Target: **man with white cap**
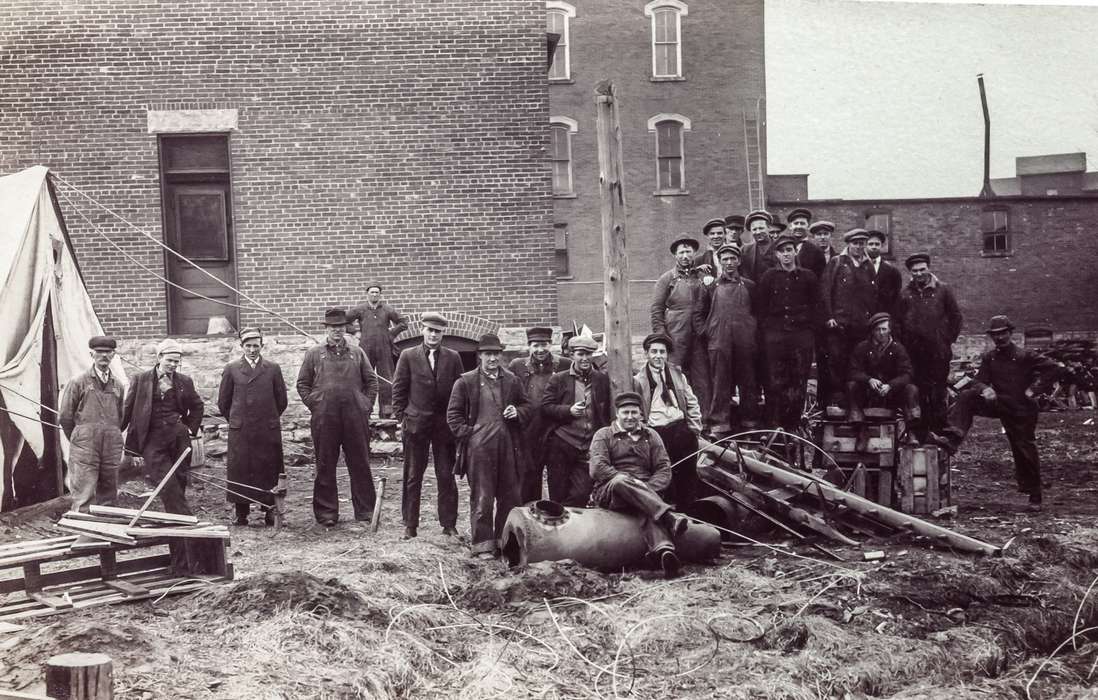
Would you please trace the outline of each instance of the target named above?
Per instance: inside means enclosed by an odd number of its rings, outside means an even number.
[[[126,448],[143,456],[146,478],[154,484],[160,483],[177,460],[190,445],[190,440],[200,432],[204,409],[204,404],[191,379],[177,370],[181,364],[182,348],[178,342],[169,338],[157,344],[157,366],[135,376],[125,399],[122,429],[127,430]],[[159,495],[165,512],[189,515],[193,514],[185,497],[189,456],[165,483]],[[177,573],[204,573],[204,547],[194,539],[181,540],[173,540],[170,544],[173,571]]]
[[[275,525],[274,498],[272,491],[284,469],[280,416],[288,405],[288,395],[281,368],[261,355],[263,340],[261,329],[250,327],[241,330],[239,336],[244,356],[223,368],[217,399],[218,408],[229,425],[227,463],[227,478],[237,483],[225,494],[228,501],[234,504],[236,525],[247,525],[251,502],[264,505],[264,521],[267,526]]]

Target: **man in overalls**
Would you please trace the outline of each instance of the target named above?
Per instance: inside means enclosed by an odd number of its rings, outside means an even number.
[[[120,381],[111,374],[110,364],[115,356],[116,341],[111,337],[97,336],[88,341],[93,366],[85,373],[73,378],[66,386],[62,395],[59,417],[61,427],[70,444],[67,480],[72,499],[72,510],[86,512],[93,499],[96,505],[114,505],[117,497],[117,476],[123,453],[123,439],[120,427],[123,414],[124,387]]]
[[[683,237],[671,242],[670,249],[675,258],[675,267],[662,274],[656,282],[650,312],[652,333],[667,335],[674,342],[670,361],[682,369],[697,397],[703,412],[703,418],[707,416],[711,399],[708,356],[703,336],[705,319],[705,289],[703,280],[693,265],[699,245],[695,238]],[[714,276],[721,274],[719,270],[714,272]]]
[[[336,479],[336,465],[342,447],[351,484],[351,497],[355,520],[368,522],[372,517],[376,493],[369,464],[369,419],[378,391],[378,381],[366,353],[360,346],[348,343],[345,337],[348,322],[344,309],[334,308],[325,312],[324,323],[328,331],[325,342],[310,348],[305,353],[296,384],[297,393],[311,412],[311,431],[316,457],[316,472],[313,495],[313,508],[316,521],[326,527],[335,526],[339,516],[339,503]]]

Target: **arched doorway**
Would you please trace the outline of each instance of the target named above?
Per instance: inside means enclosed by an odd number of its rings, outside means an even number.
[[[499,333],[499,325],[487,319],[463,313],[444,314],[450,323],[443,338],[443,345],[457,351],[461,357],[464,369],[468,371],[477,367],[476,347],[481,336],[487,333]],[[419,321],[420,311],[408,313],[409,320],[409,328],[397,336],[394,340],[398,351],[421,344],[421,326]]]

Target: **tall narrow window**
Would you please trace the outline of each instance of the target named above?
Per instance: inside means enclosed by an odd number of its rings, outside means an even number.
[[[654,0],[646,5],[644,9],[645,15],[651,18],[652,61],[652,78],[682,78],[682,43],[681,18],[689,13],[687,5],[679,0]]]
[[[548,0],[546,4],[547,12],[547,32],[558,34],[560,38],[555,49],[549,75],[550,81],[567,81],[571,79],[570,52],[571,39],[570,34],[570,19],[576,16],[575,7],[559,0]]]
[[[550,133],[551,137],[550,156],[553,174],[552,191],[554,196],[569,196],[574,194],[573,185],[571,135],[577,131],[577,122],[567,117],[550,117]]]
[[[556,277],[561,278],[566,278],[571,276],[568,250],[568,228],[566,223],[558,223],[554,225],[555,247],[554,269]]]
[[[990,256],[1009,255],[1012,251],[1009,224],[1009,211],[1005,208],[987,208],[981,212],[981,228],[983,244],[982,253]]]
[[[882,257],[891,258],[892,224],[892,215],[890,211],[886,210],[871,210],[865,214],[865,228],[870,231],[880,231],[886,236],[882,247]]]
[[[656,135],[656,146],[657,186],[655,194],[681,194],[686,192],[685,179],[684,132],[691,128],[689,119],[675,114],[660,114],[648,120],[648,129]]]

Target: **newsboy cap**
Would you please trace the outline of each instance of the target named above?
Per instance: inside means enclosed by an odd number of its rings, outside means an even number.
[[[423,312],[420,317],[420,324],[438,330],[445,330],[448,326],[448,320],[442,315],[436,312]]]
[[[875,229],[867,230],[867,238],[876,238],[882,242],[882,245],[886,240],[886,235],[881,231]]]
[[[745,222],[744,216],[736,214],[738,215],[730,215],[725,217],[724,222],[726,227],[744,228]]]
[[[733,252],[737,258],[741,258],[741,252],[740,247],[734,244],[724,244],[717,249],[716,253],[718,261],[723,252]]]
[[[759,209],[749,212],[745,217],[745,226],[749,226],[754,219],[761,219],[769,224],[773,224],[774,218],[768,211]]]
[[[239,332],[239,339],[241,343],[245,342],[250,339],[258,338],[262,339],[262,333],[259,328],[253,327],[246,327]]]
[[[801,241],[794,236],[789,234],[782,234],[774,241],[773,250],[776,251],[786,244],[792,244],[795,248]]]
[[[323,324],[327,326],[331,326],[346,325],[348,322],[344,308],[330,308],[325,312],[324,317]]]
[[[115,339],[107,336],[94,336],[89,340],[88,345],[91,350],[115,350],[117,347],[117,343]]]
[[[617,395],[614,400],[614,404],[617,409],[625,406],[633,406],[642,407],[642,398],[638,393],[631,391],[626,391]]]
[[[804,218],[811,222],[812,217],[811,212],[805,208],[799,208],[792,210],[786,217],[786,221],[791,222],[796,218]]]
[[[720,218],[716,218],[708,221],[703,225],[702,229],[703,235],[708,235],[710,229],[714,228],[719,227],[723,229],[725,224],[724,219]]]
[[[776,218],[770,224],[770,229],[775,230],[779,233],[787,229],[787,225]]]
[[[821,220],[810,225],[809,229],[810,233],[815,234],[819,231],[826,230],[829,234],[834,232],[836,228],[835,223],[825,220]]]
[[[1010,331],[1014,329],[1014,326],[1006,315],[994,315],[991,319],[985,332],[989,334],[1004,331]]]
[[[868,327],[872,330],[879,324],[887,321],[891,321],[891,317],[889,313],[885,312],[879,312],[874,314],[869,318]]]
[[[173,354],[182,355],[182,346],[175,340],[170,338],[166,338],[159,343],[156,349],[158,357],[159,356],[167,354]]]
[[[915,264],[922,263],[930,264],[930,255],[926,253],[921,252],[910,255],[905,261],[906,268],[910,270]]]
[[[646,352],[652,344],[659,343],[663,344],[669,353],[673,351],[674,345],[673,341],[667,334],[661,333],[652,333],[645,337],[642,343],[643,348]]]
[[[580,349],[594,353],[598,348],[598,344],[594,339],[588,336],[580,335],[575,335],[569,339],[568,344],[569,348],[573,351]]]
[[[859,240],[868,240],[868,232],[862,228],[853,228],[845,233],[843,236],[843,241],[847,243],[853,242]]]
[[[482,335],[478,343],[477,352],[490,351],[502,352],[504,349],[498,336],[494,334],[489,333]]]
[[[700,245],[698,241],[691,237],[680,237],[672,242],[670,245],[670,253],[675,254],[680,245],[689,245],[695,253],[700,249]]]
[[[527,343],[537,342],[551,342],[553,332],[551,328],[545,327],[533,327],[526,330]]]

